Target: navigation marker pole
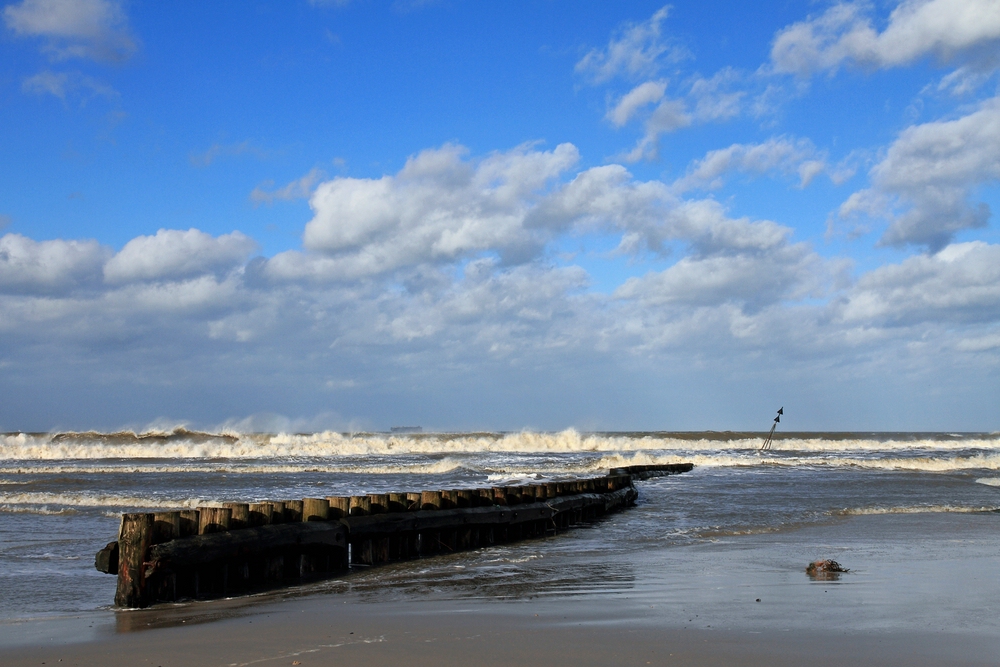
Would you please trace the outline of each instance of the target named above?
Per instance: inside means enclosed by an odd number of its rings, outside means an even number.
[[[780,417],[783,413],[783,406],[777,411],[777,415],[774,419],[774,422],[769,433],[769,434],[760,449],[760,451],[770,449],[772,442],[773,434],[777,425],[780,421]]]

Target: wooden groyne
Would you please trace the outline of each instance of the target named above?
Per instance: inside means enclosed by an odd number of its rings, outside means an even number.
[[[632,481],[690,471],[691,463],[611,469],[608,475],[571,481],[484,488],[343,496],[249,503],[225,503],[221,506],[153,513],[123,514],[118,539],[99,551],[94,562],[97,570],[118,576],[114,605],[131,608],[144,607],[157,602],[224,597],[292,584],[341,572],[353,566],[369,566],[483,547],[543,536],[633,505],[638,494]]]

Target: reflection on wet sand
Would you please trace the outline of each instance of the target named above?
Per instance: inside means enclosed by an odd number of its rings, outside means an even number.
[[[385,604],[395,601],[427,599],[448,600],[528,600],[538,598],[614,594],[631,591],[637,583],[633,563],[608,560],[607,553],[563,550],[558,536],[523,544],[390,564],[376,568],[357,568],[339,577],[244,597],[212,601],[193,601],[156,605],[146,610],[115,611],[117,632],[130,632],[211,622],[259,613],[262,606],[280,601],[311,597],[317,600],[329,595],[332,603],[342,601]]]

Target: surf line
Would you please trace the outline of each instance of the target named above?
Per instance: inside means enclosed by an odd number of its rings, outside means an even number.
[[[642,465],[611,469],[607,475],[570,481],[483,488],[345,496],[248,503],[225,503],[220,507],[203,506],[190,510],[123,514],[118,538],[96,554],[95,567],[100,571],[118,576],[114,604],[123,608],[143,608],[155,603],[243,595],[337,575],[353,569],[543,537],[634,505],[638,496],[634,481],[691,471],[693,463]]]

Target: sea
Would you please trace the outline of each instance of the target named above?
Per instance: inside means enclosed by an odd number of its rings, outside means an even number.
[[[609,468],[640,464],[694,463],[692,472],[639,482],[638,507],[556,536],[357,572],[300,587],[298,594],[336,594],[346,587],[372,595],[420,595],[430,591],[459,598],[511,599],[584,595],[638,596],[647,586],[652,553],[660,576],[708,554],[728,553],[719,566],[721,573],[763,567],[790,581],[808,583],[802,570],[810,558],[836,557],[863,574],[876,567],[879,541],[890,527],[904,527],[930,545],[937,535],[938,560],[953,557],[952,547],[989,559],[1000,535],[1000,433],[777,433],[769,449],[761,450],[766,434],[743,432],[638,432],[374,433],[210,433],[178,428],[153,432],[6,433],[0,436],[0,625],[111,614],[115,578],[94,570],[94,553],[116,537],[122,512],[191,508],[210,503],[479,487],[534,481],[559,481],[606,472]],[[700,573],[689,567],[688,574],[668,583],[681,606],[686,584]],[[977,609],[975,585],[958,605]],[[756,549],[777,539],[786,549]],[[829,530],[853,537],[837,542]],[[664,582],[658,602],[670,597]],[[928,623],[948,622],[932,614]],[[896,547],[914,544],[909,536]]]

